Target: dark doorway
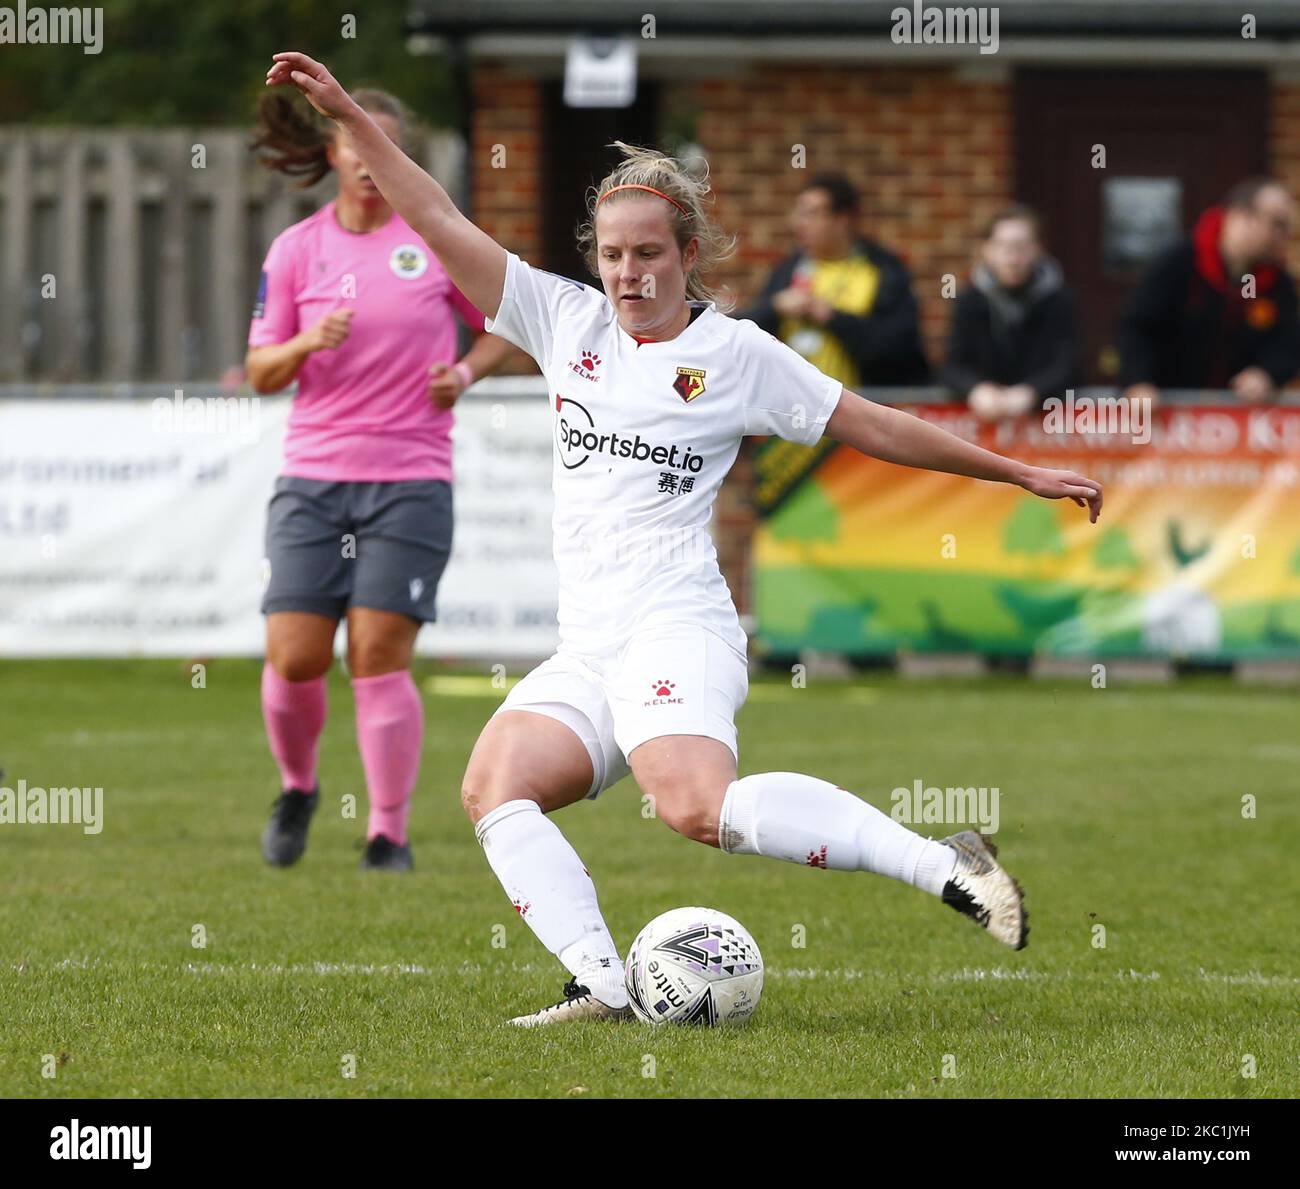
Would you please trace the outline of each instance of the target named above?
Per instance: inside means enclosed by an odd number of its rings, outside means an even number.
[[[659,83],[639,80],[635,102],[628,108],[572,108],[564,105],[562,81],[549,82],[544,87],[542,239],[543,268],[592,284],[599,284],[582,263],[575,246],[575,229],[584,217],[586,189],[595,184],[621,159],[618,150],[604,147],[614,141],[659,148]]]
[[[1016,73],[1014,109],[1017,197],[1043,212],[1049,249],[1059,259],[1080,300],[1084,331],[1084,368],[1086,382],[1113,383],[1117,361],[1113,346],[1115,322],[1150,253],[1173,234],[1186,234],[1202,211],[1219,200],[1235,181],[1268,170],[1268,84],[1262,71],[1022,71]],[[1105,169],[1093,166],[1096,145],[1105,146]]]

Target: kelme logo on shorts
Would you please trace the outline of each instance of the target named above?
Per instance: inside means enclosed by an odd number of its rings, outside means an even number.
[[[428,255],[417,245],[403,244],[394,248],[390,256],[389,264],[392,271],[399,277],[405,279],[414,279],[424,274],[428,266]]]
[[[648,462],[656,465],[698,475],[704,464],[704,455],[694,453],[690,446],[658,445],[636,434],[602,433],[597,430],[590,412],[580,403],[556,393],[555,408],[557,413],[556,434],[562,462],[566,469],[573,470],[585,463],[594,454],[604,454],[609,456]]]
[[[668,679],[655,679],[650,684],[653,692],[653,696],[644,700],[644,705],[647,707],[660,705],[679,704],[685,704],[685,697],[676,694],[676,683]]]

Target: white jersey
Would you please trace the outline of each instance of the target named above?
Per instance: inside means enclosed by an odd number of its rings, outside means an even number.
[[[559,576],[558,614],[561,650],[598,658],[618,651],[639,628],[691,622],[710,629],[743,654],[747,643],[707,530],[715,499],[746,435],[774,435],[809,446],[819,440],[840,396],[842,386],[751,321],[729,318],[708,302],[681,334],[669,341],[640,344],[619,325],[614,307],[601,290],[532,267],[509,252],[502,302],[486,328],[532,355],[546,378],[553,411],[554,554]]]

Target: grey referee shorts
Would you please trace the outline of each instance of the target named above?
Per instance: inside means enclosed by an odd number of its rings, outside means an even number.
[[[398,612],[420,621],[435,621],[436,590],[450,553],[453,530],[452,489],[447,481],[340,482],[282,476],[277,479],[268,510],[265,545],[263,614],[297,610],[340,619],[351,606]]]

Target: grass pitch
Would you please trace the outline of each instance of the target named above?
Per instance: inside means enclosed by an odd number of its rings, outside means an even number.
[[[1026,889],[1032,929],[1028,950],[1012,954],[932,898],[883,878],[720,855],[647,820],[632,780],[556,818],[594,875],[614,937],[624,947],[652,915],[694,902],[735,914],[755,935],[768,963],[763,1002],[749,1027],[709,1032],[600,1025],[522,1033],[502,1020],[555,999],[566,975],[511,910],[458,806],[459,777],[477,732],[501,696],[485,679],[420,672],[428,722],[411,836],[417,870],[403,877],[357,871],[366,805],[348,683],[335,671],[321,765],[323,796],[304,861],[286,872],[262,864],[257,839],[278,788],[260,722],[257,662],[214,661],[200,690],[178,662],[7,662],[0,666],[0,785],[103,786],[104,830],[92,836],[73,825],[0,825],[0,1092],[7,1096],[851,1096],[1291,1096],[1297,1087],[1299,756],[1295,695],[1204,679],[1158,689],[996,679],[932,684],[884,678],[803,688],[757,680],[741,718],[742,772],[796,769],[828,778],[889,809],[891,789],[912,784],[998,787],[1001,856]],[[347,795],[357,797],[357,818],[343,816]]]

